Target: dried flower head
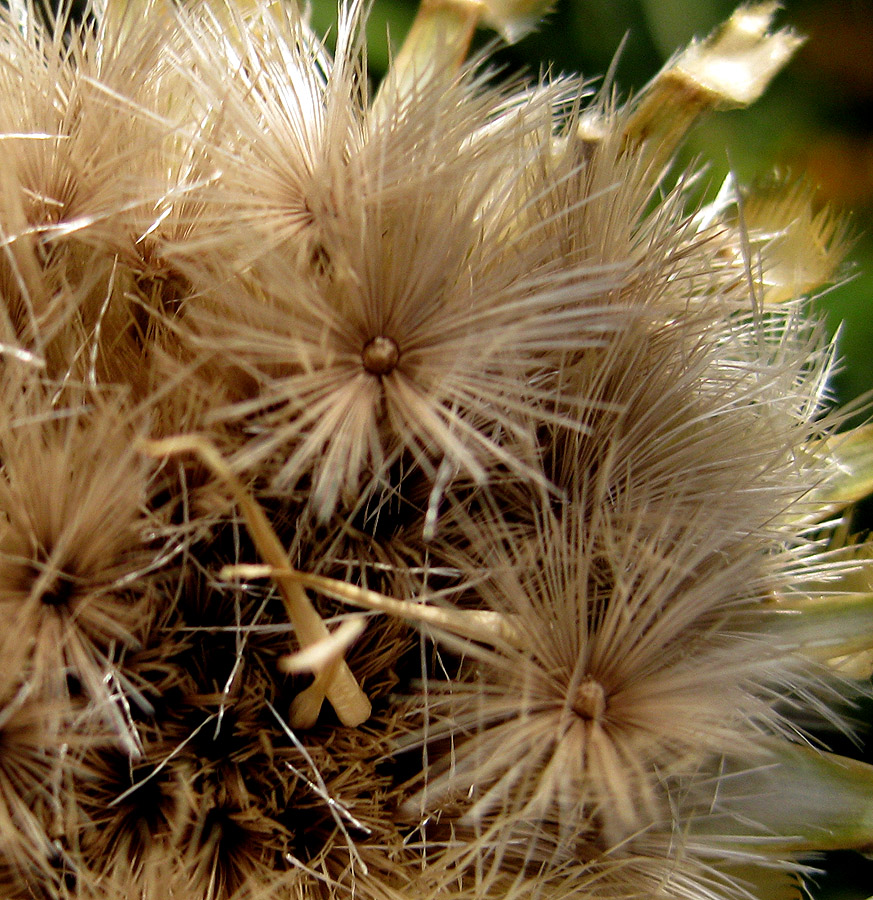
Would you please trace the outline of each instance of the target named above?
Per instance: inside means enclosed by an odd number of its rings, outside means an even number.
[[[286,213],[270,233],[289,237],[244,269],[200,248],[189,278],[199,291],[187,301],[176,326],[181,343],[202,366],[202,378],[226,385],[227,402],[212,408],[204,424],[233,429],[234,465],[267,474],[274,490],[287,490],[312,477],[312,504],[321,519],[360,494],[389,491],[391,465],[405,457],[436,481],[439,470],[462,470],[480,484],[498,466],[540,482],[534,433],[535,423],[557,417],[574,427],[553,389],[555,368],[563,354],[600,342],[602,333],[624,328],[621,310],[604,308],[598,289],[613,276],[608,268],[578,267],[562,259],[548,232],[530,228],[521,241],[505,242],[502,225],[505,184],[523,177],[525,160],[510,157],[511,144],[546,116],[567,87],[546,92],[508,112],[500,94],[471,99],[475,84],[466,79],[457,84],[441,81],[423,85],[413,114],[403,99],[393,112],[383,103],[378,121],[367,124],[363,147],[347,146],[341,172],[321,174],[325,190],[341,199],[327,222],[312,218],[301,242],[288,231],[298,218]],[[497,115],[512,122],[488,134],[481,125]],[[266,154],[271,146],[258,143],[250,151]],[[514,172],[502,171],[507,160],[515,163]],[[302,102],[295,93],[285,103]]]
[[[411,742],[431,744],[420,788],[403,806],[409,816],[443,809],[443,824],[452,809],[460,824],[486,835],[481,842],[492,853],[523,835],[529,851],[539,840],[556,843],[550,852],[574,855],[584,840],[595,854],[669,823],[678,798],[726,752],[754,763],[761,732],[782,733],[786,728],[770,697],[790,677],[802,691],[805,667],[793,659],[793,645],[781,645],[749,631],[749,617],[801,550],[781,550],[771,521],[739,538],[728,528],[713,529],[712,499],[649,495],[632,477],[619,482],[602,471],[591,473],[588,496],[572,495],[559,511],[537,514],[532,532],[479,518],[462,520],[463,534],[449,533],[445,553],[472,581],[466,604],[498,614],[505,626],[490,639],[484,627],[475,643],[448,640],[449,651],[463,650],[463,660],[447,682],[430,677],[418,715],[426,721]],[[624,474],[634,461],[616,461]]]
[[[135,434],[122,405],[86,394],[74,399],[27,375],[22,382],[7,368],[0,453],[4,465],[0,479],[0,607],[10,626],[2,638],[2,655],[42,699],[60,703],[82,690],[100,720],[114,723],[121,739],[132,741],[119,699],[125,695],[117,667],[125,652],[137,646],[140,633],[159,601],[154,584],[162,559],[156,531],[160,522],[148,512],[149,468],[131,443]]]
[[[810,749],[809,721],[841,724],[824,664],[873,647],[870,595],[846,579],[868,569],[869,551],[837,537],[829,517],[873,489],[866,430],[839,444],[825,402],[833,349],[797,298],[831,276],[843,249],[841,225],[812,206],[801,186],[776,183],[744,193],[731,182],[703,208],[689,202],[693,173],[666,181],[679,140],[703,110],[752,102],[798,43],[790,31],[771,31],[772,3],[742,7],[719,32],[679,55],[628,105],[572,76],[504,85],[463,58],[480,17],[517,33],[535,4],[428,0],[383,84],[370,95],[362,3],[343,6],[333,55],[295,9],[272,0],[94,1],[85,22],[41,22],[29,0],[13,0],[0,19],[0,611],[7,627],[0,639],[0,895],[51,900],[410,900],[563,900],[743,900],[790,896],[802,851],[873,843],[867,819],[851,827],[840,811],[869,805],[873,770]]]

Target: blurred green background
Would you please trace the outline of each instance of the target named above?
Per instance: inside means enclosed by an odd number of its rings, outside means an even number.
[[[807,42],[758,103],[749,109],[709,116],[695,128],[686,146],[685,157],[707,162],[706,182],[712,192],[731,168],[747,184],[776,170],[798,175],[804,173],[818,186],[820,199],[849,218],[853,241],[838,284],[815,301],[833,331],[840,327],[841,368],[832,384],[838,402],[845,405],[873,388],[873,81],[873,0],[786,0],[776,20],[806,35]],[[540,29],[512,47],[499,49],[496,58],[511,73],[526,71],[534,76],[548,67],[554,72],[580,72],[591,79],[604,74],[624,41],[616,70],[618,87],[623,95],[641,88],[674,52],[696,35],[703,36],[729,16],[737,4],[730,0],[559,0]],[[808,879],[807,889],[815,900],[865,900],[873,895],[873,861],[857,853],[836,853],[810,862],[823,868],[823,873]],[[413,0],[375,0],[368,28],[369,59],[375,78],[387,67],[390,46],[396,50],[411,23],[417,3]],[[861,732],[868,735],[861,745],[831,740],[833,750],[873,761],[873,743],[868,734],[873,708],[868,702],[858,712]],[[312,0],[312,23],[318,32],[326,33],[335,24],[336,0]],[[494,36],[482,33],[478,41],[483,44]],[[863,520],[870,528],[872,514]]]

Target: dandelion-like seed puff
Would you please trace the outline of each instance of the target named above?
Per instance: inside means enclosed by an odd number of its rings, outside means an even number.
[[[227,403],[210,409],[208,421],[237,431],[235,465],[271,473],[274,488],[287,489],[312,476],[312,504],[321,519],[364,494],[389,489],[390,466],[406,455],[434,481],[439,470],[461,471],[481,484],[495,465],[541,481],[533,431],[538,421],[560,418],[573,425],[552,389],[560,355],[601,341],[601,333],[623,327],[620,318],[599,303],[598,289],[616,276],[609,267],[559,267],[552,243],[534,228],[519,241],[486,240],[505,214],[498,201],[525,170],[513,144],[554,106],[566,88],[548,91],[513,112],[499,93],[472,100],[471,85],[441,81],[423,85],[413,112],[407,99],[398,100],[399,108],[351,109],[358,122],[356,142],[347,139],[343,163],[312,165],[294,185],[311,212],[304,218],[285,209],[265,212],[275,250],[259,238],[250,252],[260,257],[239,276],[203,247],[191,265],[191,281],[199,287],[177,324],[182,342],[202,364],[203,379],[227,385]],[[245,158],[249,186],[265,191],[256,174],[276,159],[279,128],[252,134]],[[286,117],[303,120],[309,94],[283,93]],[[329,76],[328,103],[335,103],[336,79],[348,78],[348,63]],[[480,124],[497,117],[512,121],[490,134]],[[330,211],[317,213],[322,197],[332,197]],[[300,152],[288,139],[283,153]]]
[[[525,833],[528,849],[536,843],[537,822],[553,822],[564,853],[586,839],[603,849],[670,822],[673,790],[683,791],[723,752],[753,755],[762,731],[778,734],[786,727],[768,703],[775,671],[796,667],[799,685],[804,667],[791,659],[791,651],[751,635],[741,614],[752,615],[749,592],[766,596],[769,574],[755,539],[737,543],[728,532],[712,533],[708,512],[660,504],[655,515],[638,501],[621,499],[610,514],[606,504],[568,506],[562,514],[543,513],[529,535],[467,522],[471,557],[449,554],[470,573],[475,601],[501,617],[506,627],[488,643],[484,628],[479,641],[463,644],[467,665],[449,681],[429,680],[421,730],[404,741],[404,748],[428,741],[430,769],[423,774],[423,784],[403,808],[410,815],[447,806],[458,810],[459,822],[507,843]],[[452,750],[440,756],[449,735]],[[458,651],[457,637],[448,646]]]
[[[147,468],[133,448],[123,408],[114,403],[79,412],[53,405],[39,382],[17,382],[9,371],[8,418],[0,445],[4,464],[0,486],[0,607],[11,626],[3,638],[3,656],[40,697],[63,712],[63,700],[80,689],[91,701],[93,713],[119,731],[119,738],[136,746],[118,696],[124,654],[138,645],[142,630],[152,615],[153,582],[160,569],[160,518],[151,516],[147,507],[149,485]],[[95,445],[114,449],[105,455],[94,455]],[[14,396],[15,389],[25,392],[24,398]],[[172,556],[168,538],[165,552]]]

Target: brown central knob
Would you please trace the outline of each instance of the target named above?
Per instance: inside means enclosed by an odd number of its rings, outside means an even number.
[[[573,711],[582,718],[593,721],[600,719],[605,711],[606,705],[606,697],[602,686],[594,678],[587,677],[578,687],[573,704]]]
[[[397,343],[391,338],[383,336],[377,336],[369,341],[362,350],[362,359],[365,369],[372,374],[381,376],[389,374],[397,365],[400,353]]]

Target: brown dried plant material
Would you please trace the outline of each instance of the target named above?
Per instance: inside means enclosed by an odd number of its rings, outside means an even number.
[[[171,537],[160,538],[161,520],[149,511],[149,466],[131,445],[135,430],[122,405],[87,393],[52,397],[51,388],[26,375],[23,382],[7,367],[0,437],[0,509],[0,608],[10,627],[2,635],[2,655],[39,699],[62,706],[79,690],[89,699],[93,716],[115,729],[118,738],[136,753],[136,739],[116,692],[123,689],[118,668],[126,652],[136,647],[155,604],[161,603],[158,586],[164,561],[173,557]]]
[[[356,503],[361,493],[378,495],[392,490],[385,477],[404,456],[435,481],[441,463],[484,483],[496,467],[539,481],[533,428],[537,420],[560,418],[571,428],[574,419],[555,407],[555,393],[532,377],[549,368],[560,352],[599,343],[604,332],[623,328],[626,320],[598,305],[597,277],[583,282],[572,273],[556,280],[529,274],[542,266],[543,253],[537,246],[502,260],[500,247],[477,244],[480,227],[474,203],[461,210],[445,199],[447,226],[434,231],[436,197],[416,192],[402,217],[377,206],[331,257],[336,271],[319,283],[307,278],[276,256],[264,261],[244,279],[211,272],[202,295],[188,304],[177,328],[183,346],[204,363],[198,377],[225,385],[227,402],[212,407],[204,425],[237,432],[234,467],[267,474],[274,491],[293,489],[309,476],[314,480],[310,503],[320,519]]]
[[[642,342],[630,334],[603,351],[594,350],[566,375],[586,402],[580,406],[588,429],[579,435],[555,431],[548,471],[556,484],[596,506],[598,496],[621,497],[633,515],[646,515],[657,530],[662,510],[683,507],[692,515],[705,508],[713,527],[741,542],[761,522],[774,532],[805,512],[809,492],[822,481],[827,463],[814,455],[820,439],[838,421],[823,414],[826,378],[833,351],[821,341],[821,332],[788,309],[768,324],[757,314],[733,316],[727,329],[707,312],[689,318],[687,334],[672,326],[652,330]],[[771,384],[782,385],[764,400],[759,389],[764,371]],[[761,358],[768,331],[780,339],[771,343],[767,362]]]
[[[285,551],[262,510],[246,491],[213,446],[201,436],[182,436],[144,443],[141,447],[152,456],[168,456],[183,453],[196,453],[228,487],[242,511],[259,552],[272,567],[299,641],[304,648],[327,639],[330,633],[298,582],[283,575],[289,568]],[[370,704],[342,659],[331,661],[323,671],[323,677],[299,696],[292,712],[295,727],[308,728],[315,724],[324,698],[328,698],[345,725],[359,725],[370,715]]]
[[[297,10],[291,5],[256,4],[249,15],[237,5],[214,4],[178,17],[177,39],[169,57],[180,88],[210,125],[190,135],[191,153],[211,162],[211,170],[204,165],[201,184],[191,179],[189,192],[178,199],[199,209],[198,227],[187,233],[178,229],[175,242],[163,222],[155,220],[156,234],[167,248],[187,260],[196,260],[202,252],[217,251],[220,257],[233,250],[240,262],[276,246],[307,264],[317,262],[326,251],[321,246],[341,225],[347,205],[353,201],[359,175],[353,154],[362,142],[362,110],[367,98],[362,65],[362,34],[355,28],[350,11],[342,16],[335,57],[331,60],[318,39],[308,30]]]
[[[691,172],[667,188],[664,174],[686,127],[703,108],[751,101],[796,46],[793,35],[771,29],[771,4],[743,7],[720,32],[677,57],[638,100],[623,107],[572,76],[502,87],[461,60],[474,17],[516,18],[527,7],[432,6],[375,99],[367,88],[363,8],[344,7],[332,56],[296,10],[268,0],[95,3],[90,24],[41,26],[26,0],[13,0],[0,20],[0,607],[9,626],[0,638],[0,893],[16,900],[405,900],[738,899],[792,888],[793,847],[814,848],[821,822],[846,841],[836,809],[866,809],[867,768],[849,782],[834,776],[841,762],[823,754],[815,767],[818,788],[839,787],[797,844],[748,845],[747,809],[765,834],[766,813],[746,797],[766,734],[788,760],[812,715],[839,726],[833,691],[790,630],[769,627],[779,607],[862,560],[821,552],[832,526],[805,533],[840,455],[828,437],[840,418],[823,413],[833,349],[793,295],[832,275],[844,236],[832,217],[813,213],[800,188],[764,198],[727,188],[712,205],[690,211]],[[810,815],[781,761],[782,809]],[[720,761],[732,755],[730,791]]]
[[[180,112],[189,105],[165,60],[175,33],[168,16],[148,15],[123,43],[116,39],[124,16],[118,9],[102,18],[98,34],[85,23],[65,30],[63,14],[53,25],[41,28],[38,16],[26,16],[27,28],[17,29],[14,11],[1,11],[6,42],[0,57],[0,89],[5,97],[0,113],[0,169],[5,187],[0,196],[0,284],[17,339],[46,364],[50,377],[131,384],[141,392],[147,389],[149,357],[159,338],[161,316],[172,313],[188,287],[161,253],[162,239],[191,233],[197,221],[197,206],[187,202],[189,191],[213,175],[194,130],[180,124]],[[209,131],[208,119],[199,126]]]
[[[74,768],[60,750],[59,737],[69,742],[71,754],[78,751],[77,743],[69,732],[72,719],[69,708],[52,701],[40,701],[30,683],[15,683],[13,671],[5,670],[0,691],[0,889],[5,897],[26,890],[26,882],[39,883],[50,891],[55,890],[61,874],[57,865],[57,849],[50,836],[62,831],[68,817],[68,775]],[[47,832],[46,823],[51,823],[52,830]]]
[[[530,155],[516,150],[525,140],[543,141],[537,130],[579,86],[561,83],[524,98],[482,88],[470,72],[420,83],[412,116],[409,97],[385,91],[377,115],[359,84],[360,46],[355,20],[343,18],[336,62],[322,74],[323,59],[290,13],[286,24],[272,21],[241,45],[223,38],[241,57],[229,80],[222,55],[208,60],[203,49],[216,43],[217,19],[186,21],[186,34],[198,63],[189,76],[239,138],[211,149],[222,168],[221,184],[204,192],[204,204],[227,216],[226,229],[173,247],[194,290],[174,326],[185,360],[196,366],[204,390],[223,384],[228,400],[214,404],[202,427],[234,434],[238,448],[230,460],[237,471],[267,474],[275,492],[288,492],[312,479],[311,503],[320,521],[355,504],[361,493],[387,493],[390,468],[406,456],[435,481],[441,464],[484,483],[495,467],[539,479],[533,430],[538,419],[563,416],[545,375],[566,343],[578,348],[599,341],[602,332],[623,327],[625,317],[602,308],[600,289],[614,278],[609,265],[574,267],[546,225],[531,226],[521,242],[504,240],[506,194],[513,183],[524,179]],[[289,83],[267,77],[279,67]]]

